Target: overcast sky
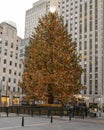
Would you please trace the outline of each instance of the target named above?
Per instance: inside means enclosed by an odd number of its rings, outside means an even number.
[[[7,21],[11,21],[15,22],[17,26],[17,30],[18,36],[21,36],[19,37],[24,38],[24,34],[25,22],[25,14],[26,10],[30,9],[32,6],[34,2],[39,1],[37,0],[0,0],[0,23],[7,20]]]

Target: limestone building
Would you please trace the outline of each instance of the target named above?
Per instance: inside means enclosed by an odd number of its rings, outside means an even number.
[[[104,105],[104,0],[62,0],[61,10],[61,14],[65,25],[66,25],[68,32],[72,34],[73,41],[76,41],[77,43],[77,50],[80,56],[81,56],[81,60],[80,63],[84,70],[84,72],[81,78],[81,82],[88,88],[86,90],[82,91],[82,97],[86,98],[87,102],[90,103],[98,103],[99,107],[103,107],[101,106]]]
[[[19,86],[18,85],[18,81],[20,80],[21,76],[21,72],[22,66],[21,62],[19,58],[20,52],[20,45],[22,40],[21,38],[17,36],[17,31],[16,27],[14,23],[9,21],[4,22],[0,23],[0,106],[17,105],[20,103],[20,96],[21,90]]]
[[[39,18],[43,17],[42,16],[50,11],[50,7],[53,11],[54,8],[59,14],[60,16],[60,4],[61,0],[40,0],[38,1],[34,3],[33,2],[33,6],[32,8],[27,10],[26,12],[25,21],[25,36],[23,37],[28,38],[32,35],[32,32],[34,32],[34,28],[37,27]]]

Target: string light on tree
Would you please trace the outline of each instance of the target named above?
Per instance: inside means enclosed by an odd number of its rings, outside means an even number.
[[[50,12],[53,13],[55,13],[56,9],[55,6],[51,6],[50,8]]]

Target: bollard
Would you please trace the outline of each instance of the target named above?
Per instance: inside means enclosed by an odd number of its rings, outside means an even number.
[[[9,113],[9,109],[10,108],[6,107],[6,112],[8,118]]]
[[[51,123],[53,123],[53,116],[51,112]]]
[[[17,109],[16,112],[17,110],[17,115],[19,115],[19,108],[17,108]]]
[[[50,114],[50,110],[47,111],[47,115],[49,118]]]
[[[60,116],[63,117],[63,109],[61,109],[60,112]]]
[[[41,109],[39,109],[39,117],[41,114]]]
[[[22,117],[22,128],[24,125],[24,117]]]
[[[33,118],[33,109],[31,109],[31,115]]]
[[[85,115],[83,111],[83,118],[83,120],[85,116],[84,115]]]

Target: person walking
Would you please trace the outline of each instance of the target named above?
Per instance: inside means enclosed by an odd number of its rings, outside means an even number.
[[[73,115],[73,105],[70,103],[67,104],[68,115],[70,122]]]

